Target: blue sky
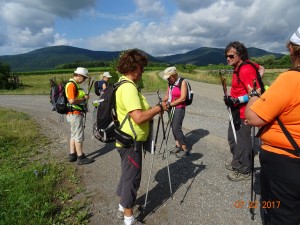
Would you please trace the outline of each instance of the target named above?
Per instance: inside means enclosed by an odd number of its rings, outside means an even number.
[[[23,53],[49,46],[66,45],[98,51],[118,51],[133,48],[139,48],[154,56],[158,56],[184,53],[202,47],[210,47],[223,48],[231,41],[237,40],[243,42],[248,47],[256,47],[275,52],[286,52],[285,44],[300,25],[300,7],[299,0],[166,0],[42,0],[0,0],[0,55],[11,55]]]

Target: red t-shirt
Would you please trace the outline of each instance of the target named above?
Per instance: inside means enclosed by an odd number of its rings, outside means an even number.
[[[252,88],[253,86],[253,80],[258,78],[257,77],[256,71],[251,64],[244,64],[240,69],[239,74],[239,78],[238,80],[237,73],[238,67],[235,68],[232,78],[232,83],[230,92],[230,96],[234,98],[237,98],[248,94],[248,86],[249,84]],[[241,104],[239,105],[240,111],[240,118],[245,119],[245,114],[246,102],[245,104]],[[261,88],[258,82],[256,82],[257,86],[257,88]],[[258,68],[260,66],[257,64],[254,65]]]

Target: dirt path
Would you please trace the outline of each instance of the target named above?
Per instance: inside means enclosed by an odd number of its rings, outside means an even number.
[[[225,224],[261,224],[259,209],[254,210],[257,215],[251,221],[248,205],[250,198],[250,180],[236,183],[230,181],[225,177],[228,173],[224,167],[224,161],[230,159],[229,147],[226,140],[228,123],[226,110],[222,100],[222,90],[221,86],[190,81],[195,94],[193,105],[188,106],[184,123],[184,131],[191,149],[190,157],[183,159],[178,159],[173,156],[169,156],[169,166],[171,175],[173,194],[173,201],[170,197],[167,170],[167,160],[162,160],[162,154],[155,155],[148,199],[149,200],[144,221],[147,225],[171,225],[194,224],[198,225]],[[88,113],[85,134],[84,151],[96,160],[93,164],[81,166],[74,164],[78,169],[81,179],[86,188],[85,192],[75,198],[81,199],[89,198],[91,202],[89,209],[92,215],[89,225],[122,224],[122,221],[118,221],[115,216],[118,204],[118,199],[115,192],[120,174],[120,157],[112,144],[104,144],[92,138],[92,113]],[[58,114],[51,111],[48,96],[5,96],[0,96],[1,106],[11,108],[28,113],[40,123],[43,128],[45,134],[55,141],[49,150],[53,152],[53,156],[62,161],[67,161],[69,132],[69,125],[65,122],[61,122]],[[144,202],[148,176],[152,155],[148,154],[144,160],[142,182],[137,201],[140,205]],[[146,94],[147,98],[152,105],[157,104],[157,96],[153,94]],[[168,148],[172,148],[174,144],[172,136],[169,141]],[[161,132],[157,143],[161,143]],[[245,202],[245,205],[237,205],[233,204]],[[256,157],[255,162],[257,168],[259,165]],[[91,99],[97,99],[92,94]],[[259,201],[259,192],[256,198]],[[90,105],[91,112],[94,109]]]

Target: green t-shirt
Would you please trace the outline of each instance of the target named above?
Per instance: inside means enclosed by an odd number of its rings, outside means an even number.
[[[124,119],[129,112],[139,109],[143,111],[150,109],[150,107],[145,98],[142,94],[138,92],[137,88],[133,81],[130,80],[123,75],[119,80],[119,81],[123,79],[130,81],[132,83],[124,83],[117,89],[116,94],[116,107],[118,119],[121,124]],[[146,141],[149,133],[149,121],[141,124],[136,124],[132,118],[130,118],[131,123],[132,121],[133,128],[137,136],[136,141]],[[130,135],[134,138],[134,135],[130,127],[128,119],[120,130]]]

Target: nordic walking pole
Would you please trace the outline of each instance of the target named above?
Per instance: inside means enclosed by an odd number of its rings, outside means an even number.
[[[157,128],[156,133],[155,139],[154,143],[152,139],[151,147],[151,151],[152,157],[150,169],[149,174],[148,180],[146,193],[145,200],[143,208],[143,212],[145,213],[147,201],[149,190],[150,182],[152,171],[153,166],[154,158],[156,147],[158,136],[158,135],[160,124],[161,117],[159,117],[158,120]]]
[[[173,198],[172,186],[171,179],[169,165],[168,154],[166,154],[167,158],[166,156],[168,176],[169,182],[170,193],[172,200]],[[164,125],[163,116],[163,112],[160,113],[160,114],[162,126],[163,132],[163,139],[165,142],[165,148],[167,148],[166,135],[166,133]],[[160,104],[162,101],[162,99],[159,93],[159,89],[157,92]]]
[[[174,114],[175,108],[176,107],[172,107],[172,108],[169,115],[169,122],[168,120],[169,127],[167,126],[166,130],[168,130],[167,133],[166,141],[166,145],[162,154],[162,159],[163,159],[167,158],[165,156],[166,153],[167,155],[166,151],[166,147],[168,142],[168,140],[171,128],[171,126]],[[163,142],[162,140],[161,146],[160,149],[162,146]]]
[[[235,141],[236,145],[237,144],[237,140],[235,128],[232,115],[231,109],[228,105],[227,108],[228,112],[231,125],[232,128]],[[219,70],[220,80],[221,78],[221,84],[223,88],[223,90],[225,97],[228,97],[227,88],[226,82],[226,78],[222,76],[221,70]]]
[[[254,170],[254,166],[255,148],[255,126],[252,126],[252,143],[251,160],[251,193],[250,197],[251,207],[250,206],[251,219],[254,220],[255,212],[254,212],[256,204],[255,202],[256,198],[256,194],[254,192],[254,176],[255,174]],[[253,82],[253,90],[256,90],[256,79],[254,79]],[[253,192],[254,194],[253,196]]]

